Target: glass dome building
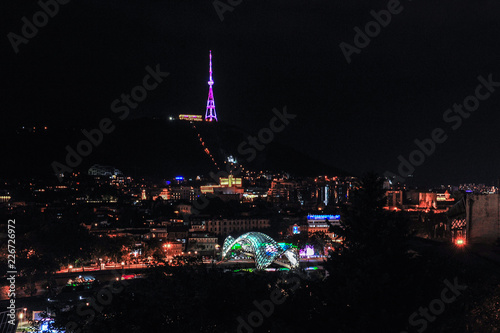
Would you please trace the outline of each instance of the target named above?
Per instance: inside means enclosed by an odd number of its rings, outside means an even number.
[[[288,265],[279,262],[280,265],[287,266],[292,269],[299,267],[299,254],[292,248],[284,249],[273,239],[267,235],[259,232],[250,232],[242,235],[235,239],[234,237],[230,236],[227,237],[224,242],[222,252],[222,260],[228,259],[232,249],[239,248],[244,252],[254,256],[257,269],[265,269],[274,262],[282,255],[285,255],[290,264]]]

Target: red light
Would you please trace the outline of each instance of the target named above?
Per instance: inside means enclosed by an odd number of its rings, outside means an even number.
[[[464,246],[465,244],[465,240],[462,238],[458,238],[456,241],[456,245],[459,246]]]

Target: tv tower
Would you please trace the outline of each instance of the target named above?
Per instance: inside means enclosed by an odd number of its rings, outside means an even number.
[[[212,86],[214,82],[212,78],[212,60],[211,49],[210,52],[210,60],[209,65],[210,63],[209,72],[209,79],[208,83],[209,87],[209,91],[206,110],[205,117],[205,121],[218,121],[217,118],[215,107],[213,92]]]

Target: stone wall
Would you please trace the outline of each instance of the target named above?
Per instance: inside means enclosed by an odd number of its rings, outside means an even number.
[[[473,194],[467,197],[466,211],[467,231],[467,242],[472,244],[475,243],[494,243],[500,236],[500,194],[480,195]]]

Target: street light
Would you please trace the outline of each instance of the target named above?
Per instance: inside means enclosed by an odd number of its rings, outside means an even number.
[[[460,247],[464,246],[465,245],[465,241],[464,238],[457,238],[456,241],[456,245]]]
[[[19,326],[22,326],[24,321],[28,320],[26,318],[26,314],[27,308],[23,308],[22,311],[21,313],[20,311],[18,318],[19,316],[20,323],[19,321]]]
[[[216,251],[219,251],[217,250],[221,247],[220,246],[219,244],[216,244],[214,248],[213,262],[215,262],[216,258]]]
[[[163,247],[167,248],[163,250],[166,252],[166,257],[168,257],[170,253],[171,244],[169,242],[168,244],[164,244]]]

